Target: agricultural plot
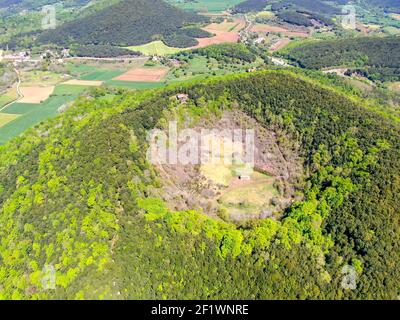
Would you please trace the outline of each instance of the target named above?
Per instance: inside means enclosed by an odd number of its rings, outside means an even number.
[[[7,124],[8,123],[16,119],[19,115],[15,114],[0,113],[0,128]]]
[[[121,87],[129,89],[143,90],[148,89],[152,89],[164,87],[166,84],[163,82],[141,82],[125,81],[111,80],[104,83],[108,86],[115,87]]]
[[[55,88],[54,86],[44,87],[36,86],[32,86],[34,87],[21,87],[20,90],[23,96],[23,98],[19,100],[19,103],[26,103],[39,104],[49,98],[49,97],[53,92]]]
[[[309,37],[309,32],[292,31],[285,28],[279,26],[275,26],[264,24],[255,24],[251,29],[252,32],[259,33],[277,33],[282,34],[289,37],[294,37],[305,38]]]
[[[2,119],[8,119],[0,128],[0,144],[3,144],[22,133],[26,130],[38,124],[45,119],[56,116],[58,113],[58,109],[65,104],[74,100],[89,87],[85,86],[67,85],[57,85],[51,96],[45,101],[39,104],[33,103],[21,103],[17,102],[12,104],[2,111],[2,114],[8,114]]]
[[[73,79],[75,80],[70,80],[66,82],[62,83],[65,85],[85,86],[101,86],[103,83],[103,81],[85,80],[77,80]]]
[[[247,216],[251,215],[255,213],[271,207],[271,202],[275,196],[279,196],[278,192],[274,187],[274,183],[275,179],[263,174],[255,172],[248,181],[238,179],[238,178],[232,181],[230,186],[224,193],[219,200],[219,203],[230,212],[230,216],[236,220],[240,220]]]
[[[168,68],[152,67],[147,68],[143,67],[145,68],[134,68],[123,74],[113,79],[113,80],[122,81],[148,82],[159,82],[165,77],[169,70]]]
[[[11,88],[5,93],[1,95],[0,96],[0,108],[1,108],[7,104],[13,101],[17,98],[17,95],[16,88]]]
[[[393,83],[389,83],[387,84],[388,88],[398,93],[400,93],[400,82],[391,82]]]
[[[100,70],[102,71],[97,71],[86,74],[80,77],[79,80],[92,81],[105,81],[110,80],[124,73],[126,71],[124,70]]]
[[[85,91],[88,87],[86,86],[79,85],[75,85],[61,84],[56,87],[53,93],[53,96],[67,96],[76,97]]]
[[[400,14],[393,13],[389,15],[391,16],[391,17],[396,20],[400,21]]]
[[[68,79],[67,75],[57,73],[49,71],[33,70],[29,71],[21,71],[21,77],[22,85],[25,87],[50,86],[53,86],[64,81]]]

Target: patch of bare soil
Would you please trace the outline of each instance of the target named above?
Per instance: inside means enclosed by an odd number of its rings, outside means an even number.
[[[198,123],[194,129],[198,132],[205,129],[215,129],[219,130],[232,129],[255,129],[254,173],[247,176],[239,176],[232,167],[224,164],[211,165],[207,164],[185,165],[156,165],[162,184],[160,195],[169,205],[172,210],[184,210],[193,209],[200,210],[213,217],[239,221],[248,219],[279,218],[283,210],[301,197],[300,189],[303,179],[303,162],[299,155],[296,144],[283,133],[273,128],[265,128],[255,120],[239,110],[226,111],[220,119]]]

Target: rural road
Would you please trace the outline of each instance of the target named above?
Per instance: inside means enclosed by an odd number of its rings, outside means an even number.
[[[10,102],[4,106],[0,109],[0,113],[2,111],[12,104],[18,101],[24,97],[20,89],[21,81],[21,79],[19,71],[15,68],[14,69],[15,73],[16,72],[18,79],[17,86],[16,91],[17,89],[17,94],[18,96],[14,101]]]

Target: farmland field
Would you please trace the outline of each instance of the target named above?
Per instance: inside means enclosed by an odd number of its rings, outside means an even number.
[[[160,68],[161,67],[152,67],[150,68],[134,68],[123,74],[113,79],[113,80],[122,81],[126,81],[147,82],[158,82],[162,80],[168,72],[169,69],[164,67]]]
[[[51,96],[45,101],[39,104],[25,103],[13,103],[2,111],[3,114],[14,115],[14,118],[3,125],[0,129],[0,145],[19,135],[26,130],[36,125],[46,119],[57,115],[60,107],[66,103],[73,101],[75,99],[88,88],[87,86],[67,85],[62,84],[57,86]],[[13,116],[6,116],[9,118]]]
[[[84,86],[101,86],[103,82],[104,81],[88,80],[77,80],[73,79],[75,80],[70,80],[66,82],[62,83],[65,85],[69,85]]]
[[[0,128],[17,118],[20,115],[14,114],[0,113]]]
[[[149,55],[163,55],[174,54],[182,51],[186,49],[176,48],[170,47],[166,45],[161,41],[154,41],[152,42],[138,46],[131,46],[126,48],[129,50],[141,52],[142,54]]]
[[[54,86],[44,87],[37,86],[33,86],[31,87],[21,87],[20,90],[23,96],[24,97],[18,101],[21,103],[31,103],[38,104],[46,100],[52,94],[54,90]]]
[[[124,70],[99,70],[101,71],[97,71],[91,72],[80,77],[79,80],[96,81],[105,81],[110,80],[120,75],[126,71]]]

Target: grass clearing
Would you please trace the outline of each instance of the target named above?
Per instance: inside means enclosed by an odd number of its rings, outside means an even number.
[[[74,79],[63,83],[65,85],[90,86],[101,86],[103,83],[103,81],[85,80],[78,80]]]
[[[89,86],[76,85],[62,84],[58,86],[57,86],[54,91],[52,95],[53,96],[71,96],[76,97],[85,91],[88,87]]]
[[[17,92],[15,87],[14,87],[10,89],[5,93],[1,95],[0,96],[0,108],[13,101],[18,97]]]
[[[17,118],[4,124],[0,129],[0,145],[19,135],[28,129],[33,127],[41,122],[58,114],[58,109],[65,104],[73,101],[88,88],[87,86],[67,85],[57,85],[51,96],[45,101],[39,104],[20,103],[18,102],[12,104],[2,111],[5,114],[11,115],[9,114],[17,115]]]
[[[229,211],[231,215],[246,215],[255,214],[263,210],[271,207],[271,200],[275,197],[279,195],[277,190],[274,187],[274,178],[268,176],[260,173],[255,172],[251,177],[251,181],[244,182],[240,185],[236,185],[229,187],[227,191],[223,194],[219,200],[219,203]]]

